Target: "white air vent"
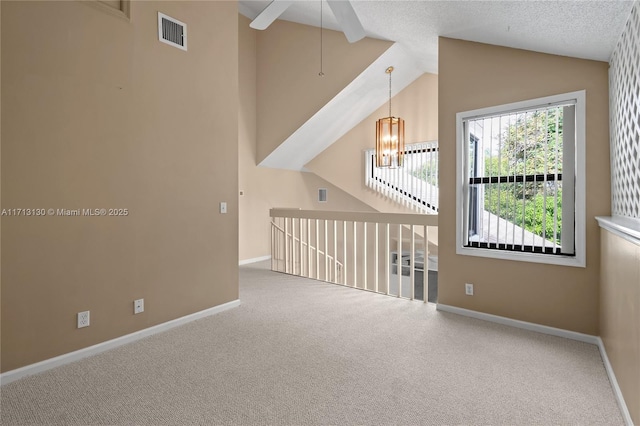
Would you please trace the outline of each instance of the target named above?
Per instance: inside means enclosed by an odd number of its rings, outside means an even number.
[[[327,202],[327,189],[325,188],[322,188],[318,189],[318,202]]]
[[[184,23],[168,16],[158,12],[158,36],[160,41],[183,50],[187,51],[187,25]]]

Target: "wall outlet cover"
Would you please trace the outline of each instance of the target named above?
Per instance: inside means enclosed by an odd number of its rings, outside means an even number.
[[[466,283],[465,286],[465,294],[468,295],[473,295],[474,293],[474,285],[469,283]]]
[[[77,315],[77,328],[81,328],[88,327],[90,324],[90,311],[82,311],[84,312],[79,312]]]

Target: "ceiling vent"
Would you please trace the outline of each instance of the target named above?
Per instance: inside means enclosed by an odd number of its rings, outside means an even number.
[[[187,25],[184,23],[168,16],[158,12],[158,36],[160,41],[183,50],[187,51]]]

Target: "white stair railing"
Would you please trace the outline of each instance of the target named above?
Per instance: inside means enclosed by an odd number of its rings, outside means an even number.
[[[428,213],[438,213],[438,141],[434,142],[425,142],[406,145],[404,156],[404,165],[400,168],[381,168],[375,167],[375,150],[365,150],[365,185],[390,198],[419,212]]]
[[[292,209],[272,209],[270,213],[272,220],[271,248],[272,270],[285,273],[343,285],[398,297],[435,302],[437,290],[437,258],[431,251],[437,244],[437,215],[315,211]]]
[[[304,276],[330,282],[337,283],[341,281],[343,264],[327,253],[327,252],[310,245],[307,239],[303,237],[295,235],[293,231],[287,231],[288,224],[293,222],[286,223],[284,228],[272,221],[272,270],[288,273],[294,275]],[[307,254],[306,259],[324,259],[324,264],[330,266],[325,271],[323,278],[321,278],[319,267],[320,263],[316,261],[316,268],[309,268],[310,261],[305,262],[305,257],[303,253]]]

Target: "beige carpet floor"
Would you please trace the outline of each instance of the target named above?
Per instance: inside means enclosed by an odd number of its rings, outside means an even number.
[[[146,339],[61,367],[5,385],[1,389],[1,421],[3,425],[51,424],[62,425],[195,425],[455,425],[619,425],[624,424],[596,346],[435,311],[434,306],[271,272],[264,263],[241,267],[241,306]]]

